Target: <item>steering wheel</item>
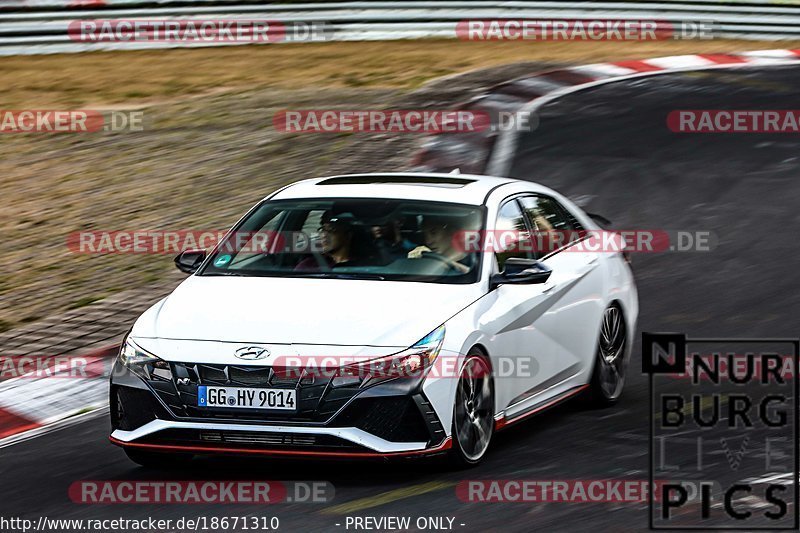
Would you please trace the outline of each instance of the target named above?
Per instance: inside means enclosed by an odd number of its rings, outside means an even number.
[[[452,261],[448,259],[442,255],[435,252],[422,252],[421,257],[423,258],[436,260],[446,265],[448,269],[457,270],[452,266]]]
[[[449,264],[449,260],[440,254],[430,251],[424,251],[419,255],[423,258],[428,258],[437,260],[447,264]]]

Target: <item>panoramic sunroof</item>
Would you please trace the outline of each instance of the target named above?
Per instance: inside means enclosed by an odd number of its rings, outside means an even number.
[[[318,183],[321,185],[343,185],[366,184],[396,184],[423,185],[454,188],[455,187],[463,187],[477,180],[457,177],[437,177],[415,176],[405,176],[399,175],[397,176],[346,176],[329,178]]]

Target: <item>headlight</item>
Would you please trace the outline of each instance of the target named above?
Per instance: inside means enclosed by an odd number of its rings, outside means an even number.
[[[169,364],[156,356],[144,351],[144,350],[136,345],[132,340],[126,339],[119,353],[119,360],[122,365],[128,368],[135,374],[146,379],[152,379],[153,376],[160,377],[171,381],[172,377]]]
[[[401,377],[410,378],[422,377],[430,369],[441,350],[445,334],[444,324],[427,335],[408,349],[393,355],[344,367],[333,381],[332,386],[338,386],[351,385],[363,379],[362,386]]]

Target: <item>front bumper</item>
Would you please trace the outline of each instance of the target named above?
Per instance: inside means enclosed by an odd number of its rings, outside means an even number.
[[[241,367],[229,366],[214,369],[209,365],[190,365],[171,363],[171,375],[167,377],[155,375],[140,377],[116,361],[111,380],[111,443],[124,447],[203,454],[229,453],[240,454],[353,457],[411,456],[440,453],[450,448],[450,440],[430,403],[422,392],[420,384],[407,379],[400,379],[364,387],[358,385],[334,387],[329,383],[276,380],[268,368],[248,367],[244,374]],[[298,410],[291,413],[265,410],[201,409],[196,407],[197,387],[202,384],[280,388],[297,388]],[[259,381],[260,371],[265,379]]]

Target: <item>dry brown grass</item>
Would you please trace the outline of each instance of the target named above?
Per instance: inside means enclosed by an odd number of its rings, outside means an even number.
[[[145,104],[149,102],[171,100],[190,95],[273,87],[289,89],[299,87],[370,87],[413,88],[430,79],[467,70],[523,61],[580,63],[643,58],[686,53],[707,53],[788,47],[800,49],[800,42],[702,41],[615,42],[471,42],[442,40],[430,41],[312,43],[150,51],[101,52],[70,55],[0,58],[0,108],[44,108],[56,106],[95,107]]]
[[[270,127],[272,112],[292,106],[390,106],[430,79],[475,69],[519,62],[584,63],[698,52],[716,52],[785,47],[800,48],[800,43],[698,42],[618,43],[469,43],[454,41],[412,41],[259,46],[0,58],[0,109],[94,108],[147,106],[146,132],[84,135],[7,135],[0,144],[0,225],[4,246],[0,262],[0,330],[66,309],[80,307],[119,291],[142,287],[172,273],[170,256],[134,255],[82,255],[69,253],[65,240],[71,232],[88,230],[215,229],[229,227],[248,206],[278,186],[309,176],[343,172],[399,169],[408,162],[416,139],[402,136],[293,136],[276,134]],[[440,103],[444,101],[440,89],[428,88],[423,92]],[[460,101],[466,97],[459,89],[447,97]]]

